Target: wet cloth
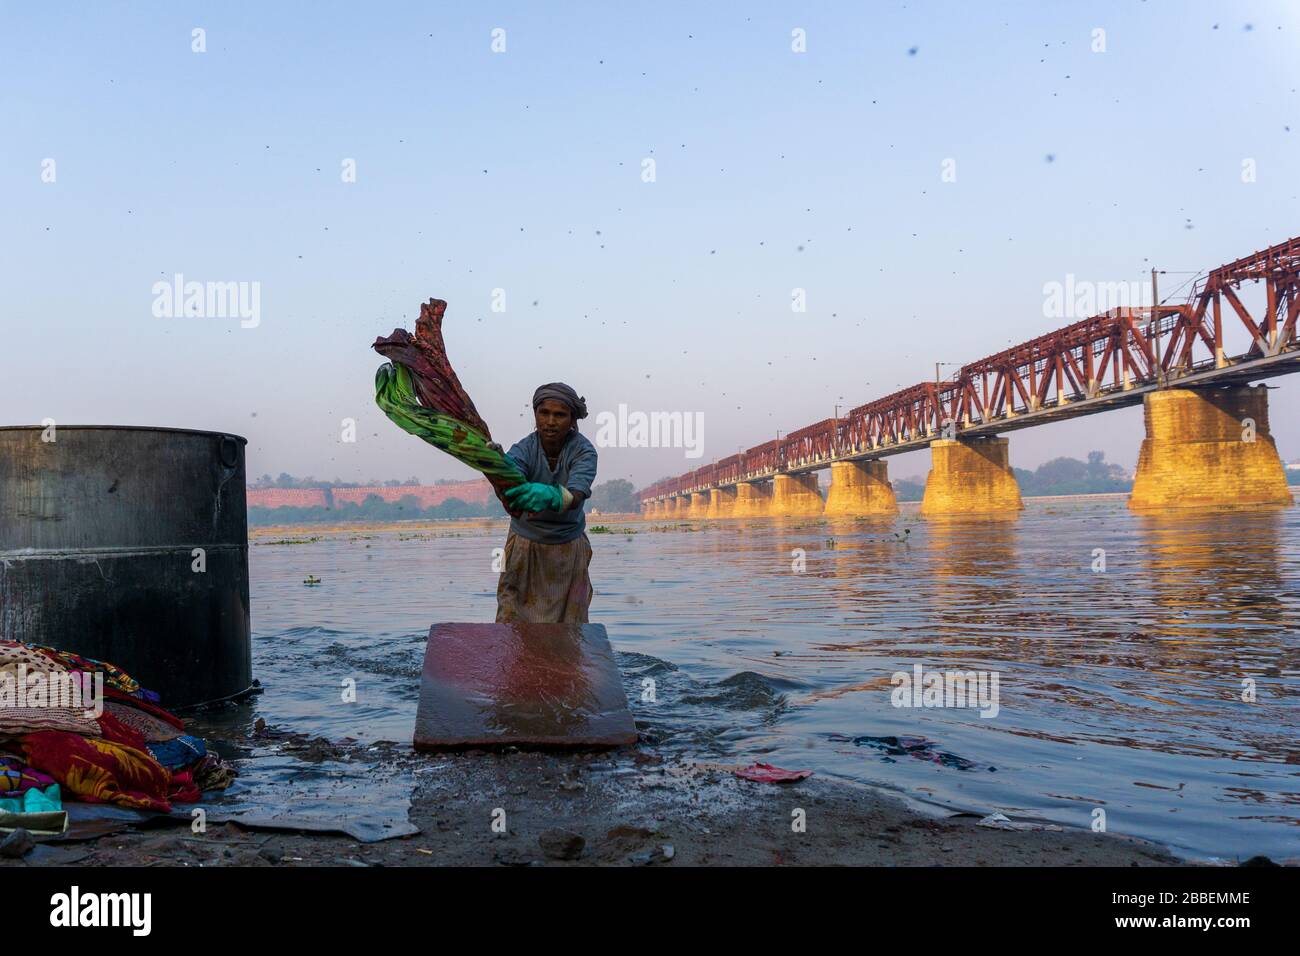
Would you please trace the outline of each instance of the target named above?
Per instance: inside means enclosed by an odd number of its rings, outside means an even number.
[[[158,705],[159,695],[147,689],[115,665],[42,646],[0,641],[0,665],[67,674],[99,672],[104,675],[102,714],[77,729],[53,729],[49,723],[15,733],[21,726],[14,720],[7,729],[0,723],[0,795],[18,795],[59,784],[64,799],[111,803],[167,813],[174,802],[194,802],[201,799],[200,780],[215,789],[230,785],[236,771],[206,750],[205,741],[185,734],[184,722]],[[48,718],[54,708],[36,708],[38,716]]]
[[[590,495],[597,471],[598,456],[595,447],[585,436],[575,430],[570,432],[558,456],[556,469],[551,469],[539,435],[535,430],[510,448],[506,455],[520,468],[526,481],[562,486],[584,500],[565,512],[545,511],[530,515],[512,515],[510,529],[512,533],[536,542],[548,544],[568,543],[585,533],[584,503]]]
[[[588,623],[588,611],[593,592],[588,572],[592,551],[586,535],[561,544],[542,544],[517,535],[512,530],[507,537],[504,553],[504,566],[498,581],[497,597],[498,603],[496,623]]]
[[[756,782],[773,783],[795,782],[811,776],[814,771],[808,770],[790,770],[777,767],[767,763],[757,762],[749,766],[733,770],[734,775],[740,778]]]
[[[848,738],[857,746],[866,746],[882,752],[888,756],[883,758],[885,762],[894,762],[892,757],[905,756],[935,763],[942,766],[965,771],[976,770],[977,766],[974,762],[954,754],[938,749],[936,743],[923,737],[901,736],[870,736],[865,735]],[[996,770],[992,766],[988,770]]]
[[[168,794],[169,801],[173,803],[190,803],[197,802],[202,799],[202,794],[193,777],[192,771],[188,770],[172,772]]]
[[[421,305],[414,336],[399,328],[386,338],[378,338],[372,346],[390,362],[378,368],[375,381],[377,404],[394,423],[484,474],[506,511],[512,510],[503,492],[524,482],[516,466],[492,441],[490,432],[448,360],[441,328],[447,305],[444,300],[432,299]]]

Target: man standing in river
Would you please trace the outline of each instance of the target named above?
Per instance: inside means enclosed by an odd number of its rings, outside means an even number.
[[[592,552],[585,531],[584,503],[590,495],[597,468],[597,449],[578,431],[577,421],[587,416],[586,400],[564,383],[552,383],[539,387],[532,398],[536,429],[511,447],[507,454],[523,472],[527,482],[505,492],[514,509],[504,552],[504,566],[498,582],[497,623],[587,623],[592,590],[588,569]]]

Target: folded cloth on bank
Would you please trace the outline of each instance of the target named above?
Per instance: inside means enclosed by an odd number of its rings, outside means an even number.
[[[39,647],[11,641],[0,641],[0,736],[14,736],[42,730],[59,730],[94,735],[100,734],[101,729],[89,707],[76,705],[56,706],[64,697],[55,688],[67,688],[70,692],[73,681],[77,683],[77,700],[84,702],[81,692],[81,673],[71,673],[65,664],[44,654]]]
[[[67,671],[66,667],[44,654],[35,646],[13,641],[0,641],[0,673],[7,672],[13,676],[17,675],[19,665],[23,665],[28,672],[39,671]]]
[[[180,733],[184,732],[185,726],[183,721],[156,704],[145,699],[131,696],[111,687],[105,687],[105,702],[113,702],[122,703],[144,712],[172,725]]]
[[[0,811],[11,813],[28,813],[58,811],[63,810],[59,785],[52,783],[44,788],[34,787],[17,796],[0,796]]]
[[[104,711],[121,724],[135,730],[142,738],[145,743],[159,743],[174,739],[182,734],[182,730],[175,725],[139,707],[116,700],[110,699],[105,702]]]
[[[26,735],[21,741],[29,763],[51,776],[69,793],[86,802],[115,804],[160,812],[170,812],[171,774],[146,752],[101,738],[56,731],[42,731]]]
[[[146,744],[146,748],[162,766],[170,770],[190,766],[206,755],[206,745],[202,739],[187,735],[182,735],[170,741]]]
[[[69,707],[7,707],[0,704],[0,732],[11,737],[44,730],[65,731],[90,735],[99,735],[102,727],[95,718],[84,716],[83,708]]]
[[[159,706],[159,694],[145,688],[118,666],[58,649],[0,640],[0,669],[13,679],[38,673],[77,677],[94,673],[103,674],[103,699],[81,700],[85,707],[41,706],[60,701],[48,696],[36,706],[5,706],[5,687],[0,685],[0,797],[22,798],[55,785],[65,799],[107,803],[168,813],[173,802],[194,802],[201,799],[201,788],[220,789],[229,786],[236,775],[234,769],[209,752],[203,739],[185,733],[184,722]],[[85,716],[93,703],[102,704],[98,716]]]
[[[67,828],[67,815],[63,808],[59,786],[53,783],[43,789],[34,787],[26,791],[20,796],[0,797],[0,831],[8,831],[21,828],[35,834],[46,835],[63,833]]]
[[[72,652],[39,645],[39,650],[50,659],[60,663],[68,670],[92,673],[99,672],[103,673],[106,688],[112,688],[130,696],[137,697],[155,704],[161,699],[156,692],[144,688],[127,673],[111,663],[81,656]]]
[[[0,755],[0,799],[24,793],[32,788],[43,789],[55,784],[54,779],[27,765],[26,757],[6,753]]]
[[[235,770],[219,756],[210,751],[189,770],[196,787],[203,791],[220,790],[229,787],[233,782],[237,775]]]

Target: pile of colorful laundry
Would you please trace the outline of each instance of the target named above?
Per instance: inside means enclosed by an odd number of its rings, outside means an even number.
[[[65,798],[169,813],[173,803],[196,803],[204,790],[224,789],[233,781],[236,772],[197,737],[186,734],[184,722],[159,706],[159,697],[116,666],[50,647],[0,640],[0,830],[11,829],[19,816],[58,813]]]

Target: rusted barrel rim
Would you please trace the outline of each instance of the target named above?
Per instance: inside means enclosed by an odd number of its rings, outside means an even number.
[[[247,445],[247,439],[243,436],[221,431],[202,430],[163,426],[76,425],[55,423],[55,427],[58,431],[75,430],[98,430],[154,432],[208,436],[234,439]],[[46,426],[38,425],[0,425],[0,431],[43,431]]]

